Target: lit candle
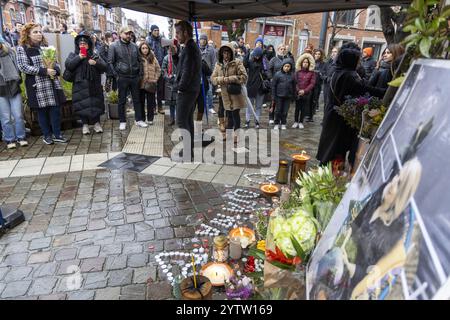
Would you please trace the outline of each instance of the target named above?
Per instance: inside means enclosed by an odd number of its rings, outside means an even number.
[[[241,241],[239,237],[232,237],[234,238],[230,238],[230,257],[235,260],[240,259],[242,254],[241,245]]]

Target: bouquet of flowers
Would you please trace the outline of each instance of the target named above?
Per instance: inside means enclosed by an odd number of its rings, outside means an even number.
[[[42,50],[42,57],[44,65],[46,68],[53,69],[55,64],[57,60],[56,53],[56,48],[52,46],[48,46],[50,47],[43,47]],[[51,76],[51,79],[54,79],[54,76]]]
[[[225,284],[226,294],[227,298],[231,300],[244,300],[248,299],[253,295],[254,291],[252,280],[246,276],[242,276],[241,271],[237,271],[236,276],[231,277]]]
[[[363,113],[363,121],[360,134],[361,136],[370,140],[372,139],[376,131],[380,125],[386,114],[387,108],[383,105],[378,106],[380,107],[375,107],[371,109],[366,109]]]

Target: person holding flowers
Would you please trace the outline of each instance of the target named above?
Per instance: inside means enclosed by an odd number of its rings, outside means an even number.
[[[43,35],[41,25],[33,23],[27,23],[21,31],[20,45],[17,48],[17,63],[19,70],[26,74],[25,85],[28,101],[27,103],[30,108],[37,111],[39,125],[43,133],[43,142],[48,145],[55,143],[53,142],[64,143],[69,141],[61,134],[61,104],[65,102],[65,97],[60,83],[57,77],[60,75],[60,68],[56,60],[56,50],[51,47],[47,47],[47,41]]]

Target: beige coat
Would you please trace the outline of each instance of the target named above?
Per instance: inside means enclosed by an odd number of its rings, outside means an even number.
[[[151,82],[156,83],[161,75],[161,69],[159,64],[156,58],[155,58],[153,63],[151,64],[145,59],[143,59],[143,68],[144,72],[140,88],[143,89],[146,82]]]
[[[221,87],[221,95],[225,111],[226,110],[233,110],[247,107],[246,98],[242,93],[238,95],[230,95],[227,91],[227,84],[234,83],[245,85],[248,77],[247,73],[242,61],[234,59],[234,49],[230,43],[221,47],[218,54],[218,61],[211,76],[211,81],[215,86],[220,85]],[[231,61],[224,67],[223,58],[223,49],[226,47],[230,48],[233,53]]]

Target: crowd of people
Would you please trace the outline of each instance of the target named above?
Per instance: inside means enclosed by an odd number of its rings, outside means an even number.
[[[66,58],[64,75],[58,62],[49,67],[44,63],[42,50],[47,44],[42,26],[30,22],[24,26],[16,26],[16,30],[0,40],[0,115],[3,137],[8,149],[27,145],[20,89],[23,73],[28,106],[37,113],[44,144],[68,143],[60,130],[61,106],[65,99],[59,76],[73,83],[72,110],[83,122],[82,134],[90,134],[90,125],[97,134],[103,131],[100,118],[105,112],[104,92],[118,90],[119,130],[127,130],[126,105],[128,95],[132,98],[136,126],[145,128],[153,124],[155,113],[164,114],[163,100],[169,108],[170,124],[189,131],[193,147],[194,133],[206,114],[217,114],[219,127],[226,139],[225,129],[237,130],[241,128],[241,109],[245,109],[245,128],[250,128],[252,120],[256,129],[260,127],[264,107],[268,108],[269,128],[285,130],[291,120],[291,128],[302,129],[306,122],[313,122],[323,92],[324,109],[323,126],[317,157],[321,163],[342,159],[350,152],[349,161],[353,164],[357,142],[357,135],[334,110],[334,106],[341,104],[348,96],[355,97],[366,94],[382,97],[404,51],[400,45],[389,45],[378,62],[373,57],[373,49],[369,47],[362,50],[354,43],[348,43],[339,48],[333,48],[328,58],[322,49],[309,46],[296,59],[286,45],[264,45],[264,37],[258,37],[252,47],[241,37],[218,48],[205,34],[200,35],[198,44],[194,41],[192,26],[187,22],[181,21],[176,24],[176,40],[167,40],[160,36],[158,26],[153,25],[147,37],[137,37],[127,26],[116,32],[108,32],[100,39],[80,25],[74,31],[75,50]],[[291,104],[295,105],[294,119],[288,119]],[[60,33],[67,33],[67,26],[61,24]],[[214,97],[218,97],[218,106],[214,106]]]

